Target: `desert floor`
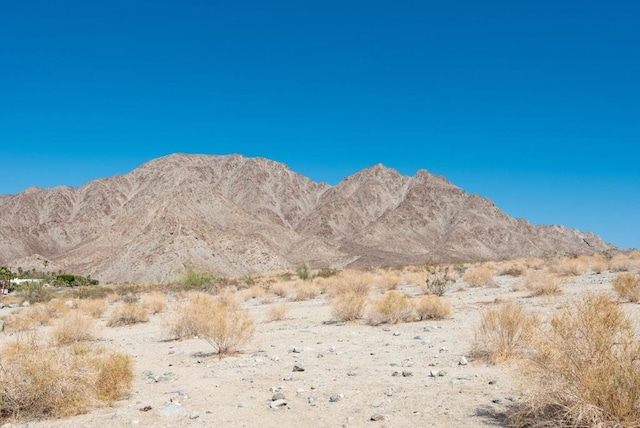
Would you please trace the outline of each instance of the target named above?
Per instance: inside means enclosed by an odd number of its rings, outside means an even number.
[[[618,274],[607,271],[597,274],[590,271],[580,275],[567,277],[561,295],[533,297],[522,285],[523,277],[495,276],[493,286],[471,287],[459,278],[444,294],[454,308],[449,319],[371,326],[362,321],[347,323],[333,322],[328,294],[321,294],[307,301],[291,301],[277,296],[265,302],[260,298],[249,298],[243,303],[255,321],[256,330],[251,341],[242,347],[239,354],[219,359],[208,342],[201,339],[171,340],[167,327],[173,306],[178,304],[178,297],[170,294],[168,310],[150,317],[149,322],[123,327],[106,327],[109,310],[96,323],[96,338],[102,345],[134,356],[135,381],[130,397],[113,405],[93,408],[89,413],[63,419],[22,422],[12,422],[12,427],[100,427],[123,426],[168,427],[329,427],[352,426],[417,427],[476,427],[501,426],[504,409],[521,399],[528,383],[519,376],[518,360],[494,365],[474,360],[470,356],[474,339],[474,329],[483,310],[506,301],[517,301],[526,309],[547,315],[590,292],[605,292],[615,297],[611,282]],[[267,321],[269,308],[284,303],[288,306],[286,318],[278,321]],[[403,283],[397,289],[412,295],[423,294],[419,286]],[[636,320],[639,315],[638,304],[620,303]],[[284,396],[286,406],[271,408],[272,399],[279,392]],[[0,335],[0,347],[15,336],[8,327]],[[2,308],[0,316],[8,315],[17,309]],[[305,371],[293,371],[294,365],[301,366]],[[460,365],[463,355],[470,361]],[[380,291],[371,290],[372,297]]]

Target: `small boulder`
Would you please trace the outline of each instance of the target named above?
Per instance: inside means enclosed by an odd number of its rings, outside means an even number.
[[[271,401],[270,406],[271,409],[279,408],[283,407],[287,405],[287,401],[283,399],[278,399],[280,400]]]

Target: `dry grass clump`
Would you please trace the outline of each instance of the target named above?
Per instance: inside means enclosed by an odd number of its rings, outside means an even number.
[[[518,277],[524,275],[527,270],[527,266],[526,261],[522,260],[511,260],[513,261],[504,262],[499,265],[497,275],[506,275],[514,277]]]
[[[95,390],[97,398],[106,403],[111,404],[118,400],[126,397],[131,389],[134,378],[133,363],[131,356],[124,354],[113,352],[107,356],[100,358],[94,361],[94,366],[97,367],[97,374],[95,378]]]
[[[103,299],[86,299],[78,301],[78,310],[82,312],[87,314],[96,319],[102,317],[107,307],[107,302]]]
[[[617,254],[611,258],[609,265],[610,270],[613,272],[626,272],[631,270],[635,265],[636,267],[636,262],[632,259],[631,259],[629,255],[625,254]]]
[[[313,299],[317,297],[320,292],[318,288],[313,282],[307,281],[295,281],[291,286],[289,296],[289,300],[296,301],[304,301]]]
[[[275,282],[269,286],[269,292],[273,293],[276,297],[286,298],[289,293],[290,287],[291,289],[291,284],[287,282]]]
[[[383,323],[394,324],[401,322],[407,322],[413,320],[413,306],[410,298],[406,295],[393,290],[388,292],[373,302],[367,317],[367,323],[374,325],[378,325]]]
[[[162,312],[166,309],[168,304],[166,295],[158,290],[142,296],[142,306],[151,314],[157,314]]]
[[[447,318],[452,314],[452,305],[445,299],[436,295],[425,295],[412,302],[419,320],[439,320]]]
[[[525,279],[525,287],[530,291],[532,296],[555,295],[561,294],[563,282],[560,278],[546,271],[538,270],[540,271],[532,271],[528,273]]]
[[[219,298],[200,292],[193,292],[188,295],[188,302],[180,306],[177,311],[177,316],[170,327],[171,333],[178,338],[198,336],[208,341],[216,350],[219,355],[225,355],[235,353],[238,347],[247,342],[252,336],[255,330],[254,323],[247,311],[241,308],[235,300],[229,295]]]
[[[479,325],[475,329],[475,341],[473,354],[493,364],[507,360],[530,343],[537,321],[535,317],[526,313],[521,307],[508,301],[495,308],[489,309],[482,313]]]
[[[509,426],[553,426],[628,427],[640,425],[640,365],[638,361],[640,346],[629,317],[606,295],[596,295],[588,297],[555,315],[550,322],[550,328],[535,344],[536,351],[532,360],[533,367],[529,374],[537,391],[530,399],[510,414]]]
[[[275,305],[271,307],[267,310],[266,318],[267,322],[280,321],[286,319],[286,314],[288,310],[288,306],[285,304],[278,304],[280,305]]]
[[[640,275],[628,273],[622,273],[615,278],[613,282],[613,287],[616,292],[620,297],[628,300],[635,303],[640,301]]]
[[[53,344],[60,346],[68,345],[74,343],[84,341],[89,341],[93,340],[93,336],[92,332],[93,328],[93,319],[77,311],[75,311],[70,313],[59,322],[57,326],[53,329],[51,338]]]
[[[332,315],[336,320],[343,321],[354,321],[362,318],[367,304],[367,299],[366,295],[353,291],[347,291],[335,295],[330,301]]]
[[[371,288],[373,281],[373,277],[370,273],[358,271],[344,271],[335,277],[329,292],[334,296],[344,293],[352,292],[363,296],[367,296]]]
[[[570,276],[576,276],[581,275],[587,272],[589,268],[588,260],[586,260],[584,256],[580,256],[582,257],[570,258],[564,257],[556,260],[551,269],[555,272],[561,275]]]
[[[115,308],[111,314],[107,322],[107,326],[112,327],[131,325],[149,321],[148,312],[144,307],[136,303],[123,303],[123,304]]]
[[[264,287],[260,285],[254,285],[244,291],[244,298],[245,300],[256,299],[264,299],[267,295],[267,293]]]
[[[494,269],[489,266],[485,265],[479,265],[481,266],[472,267],[466,271],[462,278],[465,281],[470,285],[474,287],[487,286],[493,285]]]
[[[597,274],[600,274],[606,271],[609,267],[609,261],[605,256],[600,254],[596,254],[589,258],[589,266],[592,271]]]
[[[401,276],[395,272],[391,272],[379,271],[375,278],[374,282],[377,289],[383,293],[388,291],[397,289],[400,284],[402,280]]]
[[[0,424],[8,419],[25,420],[50,417],[65,417],[86,412],[90,406],[99,401],[111,402],[126,397],[130,391],[133,374],[130,357],[114,353],[120,359],[128,359],[129,363],[125,368],[118,364],[118,371],[110,376],[112,380],[110,390],[114,392],[108,396],[101,392],[101,379],[107,376],[112,370],[108,363],[109,359],[96,350],[91,348],[79,352],[72,346],[68,347],[48,346],[45,341],[38,340],[34,334],[23,336],[5,346],[0,355]]]

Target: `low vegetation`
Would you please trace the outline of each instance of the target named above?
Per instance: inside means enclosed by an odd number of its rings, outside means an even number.
[[[116,307],[108,319],[107,326],[114,327],[126,326],[149,321],[148,312],[144,307],[136,303],[125,303]]]
[[[497,363],[509,359],[530,345],[537,322],[534,316],[527,313],[517,304],[507,302],[496,308],[488,309],[482,313],[479,325],[475,328],[475,341],[473,354],[491,363]]]
[[[527,371],[528,383],[535,382],[534,392],[526,401],[511,412],[509,422],[511,426],[591,426],[638,426],[640,422],[640,366],[638,362],[640,347],[631,319],[606,295],[595,295],[586,298],[553,316],[546,331],[535,342],[535,351],[531,357],[532,369]]]
[[[472,267],[465,272],[462,278],[465,281],[472,287],[489,286],[493,285],[494,269],[491,267],[483,265]]]
[[[64,417],[86,412],[92,406],[99,402],[112,403],[129,395],[133,379],[133,370],[131,357],[118,353],[105,353],[103,349],[87,347],[80,350],[75,346],[64,346],[50,345],[48,341],[41,340],[34,334],[21,335],[15,340],[6,344],[0,352],[0,423],[8,419],[21,420],[51,417]]]
[[[232,296],[226,296],[222,299],[200,292],[193,292],[188,295],[187,301],[178,308],[176,317],[170,326],[171,333],[178,338],[186,338],[197,336],[208,341],[220,356],[233,354],[252,337],[255,330],[254,322],[246,310],[242,309]]]
[[[386,293],[374,301],[371,306],[367,318],[367,323],[372,325],[387,324],[395,324],[401,322],[407,322],[413,319],[413,306],[410,297],[397,291],[393,290]]]
[[[640,274],[622,273],[615,278],[613,282],[613,287],[617,294],[622,298],[635,303],[640,301]]]

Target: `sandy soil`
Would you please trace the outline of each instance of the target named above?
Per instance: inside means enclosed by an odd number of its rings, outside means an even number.
[[[136,377],[131,397],[110,407],[94,408],[90,413],[66,419],[16,423],[12,426],[45,427],[100,427],[123,426],[170,427],[337,427],[341,426],[418,427],[484,427],[501,425],[501,416],[506,407],[522,398],[516,363],[492,365],[471,361],[466,365],[459,365],[462,356],[469,355],[473,340],[473,330],[483,310],[499,301],[517,300],[527,308],[546,315],[587,292],[606,291],[612,293],[611,280],[617,275],[607,272],[570,277],[562,295],[555,297],[528,297],[528,291],[513,291],[523,279],[506,276],[496,277],[497,287],[471,288],[459,279],[446,294],[453,306],[453,317],[445,320],[374,326],[363,323],[333,323],[326,294],[303,302],[288,302],[287,320],[266,322],[267,309],[284,301],[278,297],[268,304],[252,298],[245,303],[256,323],[256,334],[239,355],[222,359],[209,355],[214,350],[205,340],[167,341],[166,314],[153,315],[148,323],[116,328],[106,327],[106,318],[98,320],[100,340],[108,347],[134,356]],[[284,394],[287,404],[279,409],[269,407],[273,397],[277,392]],[[420,294],[418,286],[402,286],[401,290],[415,295]],[[0,345],[11,339],[11,333],[0,334]],[[636,317],[638,305],[623,304]],[[446,375],[431,377],[431,370],[444,370]],[[292,371],[295,364],[304,367],[304,372]],[[0,309],[0,315],[6,315],[10,309]],[[371,421],[373,415],[379,415],[381,420]]]

